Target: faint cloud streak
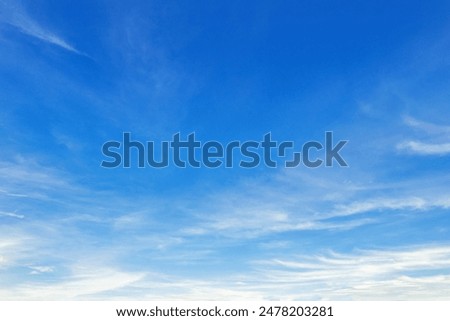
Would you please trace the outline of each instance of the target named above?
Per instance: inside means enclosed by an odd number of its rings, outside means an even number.
[[[25,10],[18,3],[11,3],[8,1],[2,1],[0,4],[0,22],[8,24],[16,28],[22,33],[58,47],[76,54],[84,56],[88,56],[86,54],[81,52],[62,38],[54,33],[45,28],[29,16]]]

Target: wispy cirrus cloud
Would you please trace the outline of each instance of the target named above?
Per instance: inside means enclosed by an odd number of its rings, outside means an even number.
[[[73,300],[78,299],[101,298],[102,294],[106,292],[113,292],[131,285],[143,278],[144,274],[140,273],[125,272],[105,267],[101,267],[74,266],[72,268],[71,275],[62,281],[48,284],[40,284],[36,282],[32,284],[19,284],[8,290],[0,290],[0,297],[4,300],[11,300],[15,299],[26,300]],[[48,267],[33,267],[30,275],[37,275],[43,273],[52,273],[54,268]]]
[[[331,217],[354,215],[373,211],[400,210],[407,210],[411,211],[420,210],[429,210],[435,208],[441,208],[445,209],[450,207],[450,202],[447,197],[449,197],[444,195],[435,199],[429,199],[421,197],[411,197],[403,198],[405,197],[391,198],[381,198],[369,199],[352,202],[348,204],[340,204],[336,206],[336,211],[329,216]]]
[[[16,28],[22,33],[58,47],[76,54],[86,56],[86,54],[80,51],[61,37],[43,26],[31,17],[29,15],[23,7],[18,2],[4,1],[0,1],[0,22],[8,24]]]
[[[412,153],[423,155],[445,155],[450,153],[450,143],[436,144],[431,144],[418,141],[409,141],[398,144],[398,150],[404,150],[408,151]]]
[[[313,180],[310,175],[291,171],[270,179],[267,185],[260,184],[258,179],[252,182],[247,181],[241,185],[234,185],[232,189],[222,189],[216,194],[211,193],[205,198],[197,202],[191,214],[195,219],[192,224],[182,229],[183,235],[221,235],[226,237],[244,239],[256,238],[266,235],[272,235],[295,231],[315,231],[325,233],[331,231],[345,231],[384,221],[389,216],[407,212],[410,218],[425,212],[429,213],[448,209],[450,196],[446,188],[447,177],[434,178],[425,177],[415,180],[408,180],[388,183],[380,181],[362,179],[349,182],[339,176],[333,177],[329,174],[324,182],[320,173],[316,173]],[[348,173],[349,178],[353,173]]]
[[[429,134],[436,134],[440,135],[445,134],[450,134],[450,126],[440,125],[428,122],[422,121],[410,116],[405,116],[404,119],[404,123],[411,127],[418,129],[425,132]]]
[[[50,273],[54,271],[53,267],[49,266],[29,266],[29,267],[31,270],[30,274],[35,275],[45,273]]]
[[[0,211],[0,216],[9,217],[20,219],[23,219],[24,217],[24,215],[19,214],[11,212],[8,212]]]
[[[397,149],[411,153],[421,155],[445,155],[450,154],[450,126],[445,126],[419,120],[409,116],[404,118],[404,123],[408,126],[419,131],[425,137],[422,139],[410,139],[397,144]]]
[[[350,299],[381,300],[398,300],[419,298],[436,299],[450,299],[450,293],[448,289],[450,284],[450,246],[423,246],[414,248],[368,251],[358,251],[348,254],[343,254],[332,252],[326,255],[320,255],[309,257],[299,257],[295,260],[276,259],[269,261],[260,262],[262,269],[262,273],[268,284],[272,285],[274,293],[289,288],[287,296],[290,299],[325,299],[329,300]],[[299,293],[295,289],[303,289]],[[313,292],[308,292],[309,288]]]
[[[311,256],[302,255],[247,262],[250,266],[245,274],[238,273],[217,279],[209,277],[195,278],[182,277],[168,273],[129,271],[99,266],[91,266],[75,265],[70,268],[70,276],[50,284],[37,282],[13,285],[8,291],[0,290],[0,299],[66,299],[124,299],[155,300],[163,298],[167,300],[225,300],[231,297],[241,300],[344,300],[348,299],[367,300],[410,300],[414,299],[445,300],[450,299],[450,246],[429,246],[363,251],[359,250],[344,254],[335,252],[323,253]],[[38,273],[53,273],[53,267],[37,267]]]
[[[20,202],[27,198],[33,198],[38,199],[48,198],[50,194],[56,192],[64,190],[73,192],[81,189],[68,179],[69,175],[65,172],[42,164],[32,159],[20,156],[16,156],[14,159],[6,161],[0,160],[0,175],[2,178],[0,185],[0,197]]]

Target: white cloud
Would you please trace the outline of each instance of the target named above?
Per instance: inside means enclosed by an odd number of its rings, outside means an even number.
[[[391,184],[379,184],[375,182],[343,185],[339,184],[339,180],[328,179],[328,184],[322,184],[320,176],[314,181],[301,182],[299,177],[290,175],[290,179],[296,181],[296,188],[292,187],[286,178],[281,181],[273,180],[264,187],[253,188],[248,182],[242,186],[233,186],[233,192],[225,190],[215,195],[210,195],[206,201],[199,201],[191,215],[196,218],[190,226],[185,227],[180,231],[184,235],[220,235],[233,238],[255,238],[264,235],[293,231],[320,230],[324,231],[337,230],[347,230],[380,221],[379,214],[389,211],[394,211],[413,214],[417,212],[449,208],[450,193],[446,193],[447,182],[439,178],[427,180],[396,182]],[[363,218],[356,216],[361,214],[371,214]],[[344,220],[336,220],[344,217],[349,217]],[[380,195],[374,198],[373,194]]]
[[[26,35],[36,38],[42,41],[56,46],[79,55],[85,55],[59,36],[45,28],[36,21],[30,17],[24,9],[17,2],[1,1],[0,4],[0,22],[6,23],[13,26]]]
[[[29,256],[30,254],[35,252],[34,245],[38,242],[30,236],[22,233],[11,227],[7,229],[0,227],[0,268],[7,268],[15,265],[21,260]]]
[[[0,161],[0,175],[2,178],[0,185],[0,194],[6,197],[19,198],[45,198],[45,195],[52,191],[80,191],[79,187],[69,180],[67,172],[62,172],[48,166],[43,165],[31,158],[17,156],[13,161]]]
[[[266,279],[272,288],[272,293],[286,296],[292,299],[325,299],[329,300],[352,299],[379,300],[446,299],[450,299],[450,246],[430,246],[426,247],[396,250],[361,251],[353,254],[345,254],[331,253],[325,256],[302,256],[295,260],[276,259],[269,261],[259,262],[262,266],[261,279]]]
[[[450,134],[450,126],[439,125],[432,123],[419,120],[414,118],[410,116],[405,116],[404,119],[405,124],[406,124],[411,127],[416,128],[429,134]]]
[[[176,275],[133,272],[128,272],[115,268],[76,266],[72,268],[72,275],[62,281],[51,284],[30,283],[26,284],[16,284],[7,289],[0,290],[0,299],[51,300],[97,299],[160,300],[341,300],[345,299],[368,300],[450,300],[450,247],[445,245],[397,249],[358,251],[348,254],[331,252],[327,254],[272,259],[254,262],[246,272],[227,276],[219,279],[211,277],[185,278]]]
[[[420,155],[446,155],[450,153],[450,143],[448,142],[450,138],[450,126],[439,125],[432,123],[418,120],[409,116],[404,118],[404,123],[410,127],[418,130],[427,138],[426,143],[424,140],[416,139],[407,140],[398,144],[397,145],[397,149]]]
[[[380,198],[357,201],[347,204],[340,204],[335,206],[335,210],[328,217],[335,217],[352,215],[364,213],[372,211],[389,210],[400,210],[404,209],[413,210],[422,210],[429,209],[433,207],[445,207],[440,200],[428,200],[418,197],[409,197],[405,198],[401,197],[395,198]]]
[[[73,267],[72,276],[58,283],[26,283],[13,285],[6,289],[0,289],[0,299],[5,300],[66,300],[87,299],[93,296],[101,297],[102,293],[108,291],[114,291],[130,285],[142,279],[144,275],[143,273],[131,273],[103,267]],[[50,272],[46,266],[44,272]],[[38,273],[43,272],[38,270]]]
[[[54,268],[50,266],[29,266],[29,267],[32,271],[31,270],[30,274],[35,275],[45,273],[50,273],[54,271]]]
[[[405,150],[414,153],[422,155],[445,155],[450,153],[450,143],[433,144],[425,143],[418,141],[409,141],[398,144],[397,147],[400,150]]]
[[[19,219],[23,219],[24,217],[24,215],[19,214],[11,212],[8,212],[0,211],[0,216],[10,217]]]

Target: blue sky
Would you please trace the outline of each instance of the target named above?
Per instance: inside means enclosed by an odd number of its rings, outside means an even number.
[[[450,80],[449,1],[226,1],[213,3],[209,1],[20,1],[0,0],[0,299],[264,299],[311,300],[328,299],[450,299]],[[350,140],[343,152],[349,168],[228,168],[102,169],[101,145],[108,140],[120,140],[123,132],[131,132],[135,140],[168,140],[179,131],[184,137],[193,131],[200,141],[260,140],[267,131],[278,141],[289,140],[299,144],[309,140],[323,140],[324,131],[333,131],[336,138]]]

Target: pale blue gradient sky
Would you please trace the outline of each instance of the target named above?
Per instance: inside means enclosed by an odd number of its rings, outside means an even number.
[[[449,1],[342,1],[226,1],[214,4],[208,1],[18,1],[0,0],[0,299],[450,299],[450,77]],[[169,140],[175,132],[194,133],[202,141],[260,140],[269,130],[276,141],[289,140],[299,144],[309,140],[323,140],[324,132],[332,130],[336,138],[350,140],[343,153],[350,167],[309,168],[201,169],[101,168],[101,145],[108,140],[120,140],[125,130],[139,140]]]

